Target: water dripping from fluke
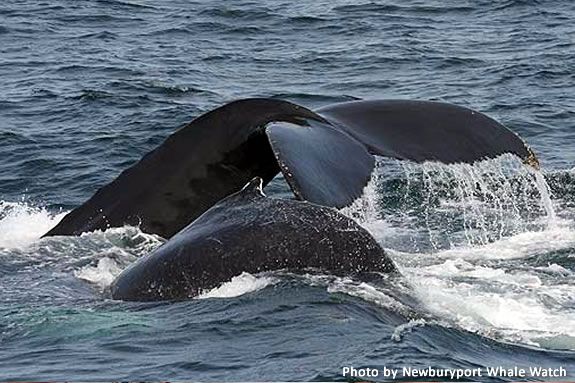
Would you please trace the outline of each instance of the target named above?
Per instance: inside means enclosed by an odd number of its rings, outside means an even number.
[[[379,158],[375,171],[362,197],[349,207],[340,210],[370,230],[375,226],[402,228],[403,232],[410,231],[412,250],[423,251],[440,251],[447,248],[484,245],[524,232],[551,230],[558,227],[559,223],[553,204],[551,191],[542,172],[522,163],[516,156],[504,155],[497,158],[469,164],[447,164],[428,162],[422,164]]]

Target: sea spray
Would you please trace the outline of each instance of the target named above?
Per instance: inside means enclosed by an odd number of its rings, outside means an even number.
[[[551,229],[557,228],[558,224],[558,220],[554,208],[552,200],[551,195],[550,187],[546,181],[541,171],[534,169],[530,167],[527,167],[531,172],[534,176],[535,182],[536,185],[541,197],[541,202],[547,214],[548,228]]]
[[[372,177],[364,189],[361,197],[356,200],[350,205],[341,209],[340,212],[353,219],[360,224],[377,220],[380,218],[378,211],[377,192],[377,181],[378,171],[376,170],[372,173]]]
[[[40,208],[23,202],[14,202],[0,201],[0,247],[9,248],[22,247],[28,245],[38,239],[65,216],[66,212],[61,212],[57,214],[53,214],[44,208]]]
[[[555,226],[557,222],[549,188],[542,173],[522,164],[519,159],[511,155],[505,155],[495,159],[487,160],[473,164],[444,164],[433,162],[419,164],[379,158],[377,168],[362,197],[351,206],[341,211],[365,225],[378,220],[392,221],[396,226],[408,228],[421,237],[411,242],[420,244],[424,236],[429,249],[436,250],[460,246],[484,245],[502,238],[527,231],[543,230]]]

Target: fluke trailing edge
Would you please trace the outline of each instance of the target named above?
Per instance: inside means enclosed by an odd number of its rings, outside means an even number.
[[[254,273],[279,269],[300,270],[312,268],[339,274],[363,276],[372,272],[387,273],[395,271],[395,266],[368,232],[352,220],[333,209],[302,201],[274,199],[265,197],[262,191],[263,179],[256,177],[240,191],[223,199],[155,251],[141,258],[123,272],[112,284],[111,290],[113,299],[145,301],[184,299],[196,296],[202,291],[209,290],[243,272]]]
[[[494,120],[476,111],[444,103],[400,100],[359,101],[329,105],[314,112],[290,102],[272,99],[246,99],[232,102],[199,117],[166,139],[162,144],[97,192],[85,203],[72,211],[46,235],[77,235],[83,232],[122,226],[126,224],[139,225],[142,230],[169,238],[186,226],[223,198],[237,191],[254,177],[261,177],[265,186],[280,170],[298,199],[325,206],[340,207],[348,205],[359,197],[373,170],[376,155],[420,162],[437,161],[448,163],[473,162],[507,153],[515,154],[529,164],[537,166],[537,160],[529,148],[518,136]]]

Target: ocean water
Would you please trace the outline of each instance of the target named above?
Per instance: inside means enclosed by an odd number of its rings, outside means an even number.
[[[342,380],[342,366],[448,368],[563,366],[575,380],[575,88],[575,4],[569,0],[438,1],[281,1],[19,0],[0,3],[0,380]],[[111,300],[106,289],[123,268],[164,241],[130,226],[80,236],[38,239],[65,214],[191,119],[230,100],[256,96],[281,98],[312,107],[354,99],[397,98],[447,101],[482,111],[519,133],[541,158],[542,173],[534,173],[509,156],[471,166],[417,165],[381,159],[363,198],[344,211],[369,230],[397,264],[403,275],[370,284],[329,275],[295,275],[285,271],[257,275],[243,274],[192,301],[173,303],[128,303]],[[279,176],[265,191],[271,197],[290,197],[284,181]]]

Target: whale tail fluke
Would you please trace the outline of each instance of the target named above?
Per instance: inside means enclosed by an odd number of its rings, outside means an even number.
[[[448,164],[455,163],[473,163],[484,159],[493,158],[506,153],[514,154],[524,160],[535,158],[532,151],[519,136],[495,120],[479,112],[463,107],[440,102],[405,100],[372,100],[368,101],[355,101],[330,105],[316,111],[335,125],[366,145],[372,154],[417,162],[436,161]]]
[[[320,117],[303,107],[281,100],[255,98],[235,101],[202,115],[171,135],[158,147],[144,156],[140,161],[124,171],[114,180],[100,189],[85,203],[72,211],[55,227],[44,235],[78,235],[85,232],[122,226],[127,224],[140,226],[143,231],[169,238],[224,197],[237,191],[255,176],[261,176],[265,185],[280,171],[264,130],[265,126],[272,121],[296,122],[303,119]]]
[[[388,157],[417,162],[435,161],[448,164],[461,163],[472,163],[510,153],[520,157],[525,163],[538,168],[537,157],[518,135],[484,114],[463,107],[437,102],[401,100],[375,100],[371,101],[355,101],[327,106],[316,111],[324,120],[309,120],[307,127],[286,123],[272,123],[266,130],[273,150],[288,183],[297,197],[314,203],[341,208],[348,205],[360,196],[370,177],[374,164],[373,155]]]
[[[97,192],[85,203],[72,211],[46,235],[77,235],[83,232],[128,224],[139,225],[143,231],[169,238],[223,198],[239,190],[254,177],[261,177],[263,187],[281,170],[297,198],[326,206],[341,207],[349,205],[360,196],[373,170],[376,155],[418,162],[435,161],[446,163],[471,163],[509,153],[516,155],[529,165],[539,167],[536,156],[520,137],[496,121],[481,113],[451,104],[423,101],[389,100],[358,101],[325,106],[315,112],[286,101],[259,98],[234,101],[199,117],[167,138],[162,144]]]

